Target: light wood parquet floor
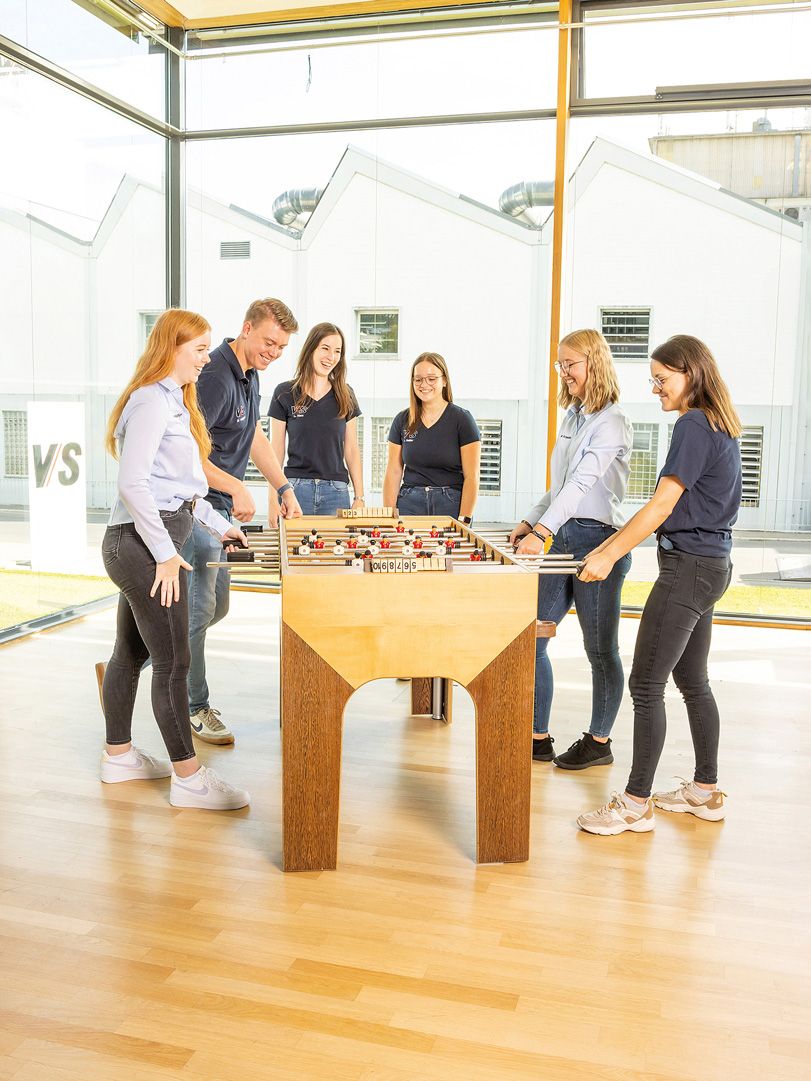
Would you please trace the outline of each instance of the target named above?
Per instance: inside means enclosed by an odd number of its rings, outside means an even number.
[[[213,700],[238,734],[235,749],[205,748],[202,758],[253,792],[252,808],[231,814],[172,810],[166,781],[102,787],[96,775],[102,730],[92,664],[110,653],[113,611],[0,649],[2,768],[0,775],[0,1078],[27,1081],[603,1081],[806,1081],[811,1075],[809,803],[811,636],[801,632],[716,627],[712,672],[724,722],[721,781],[729,796],[729,819],[718,825],[660,813],[654,834],[599,838],[577,832],[574,817],[623,787],[630,759],[631,710],[627,697],[615,729],[615,766],[571,774],[542,763],[533,767],[532,857],[526,865],[474,865],[473,715],[469,698],[457,689],[453,726],[408,716],[407,684],[387,681],[364,687],[349,703],[345,729],[339,871],[285,875],[280,870],[277,598],[237,594],[228,620],[212,632],[209,665]],[[589,678],[575,619],[569,618],[551,648],[557,677],[553,731],[562,750],[587,726]],[[691,750],[681,701],[669,696],[670,733],[659,777],[660,788],[691,769]],[[135,738],[147,750],[162,751],[145,685],[139,694]],[[629,662],[638,623],[622,621],[622,657]]]

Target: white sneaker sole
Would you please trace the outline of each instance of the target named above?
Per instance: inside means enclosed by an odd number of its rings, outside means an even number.
[[[216,745],[225,745],[234,744],[235,740],[233,733],[230,732],[218,735],[209,733],[204,730],[199,733],[192,724],[192,733],[195,738],[203,742]]]
[[[222,795],[218,798],[213,797],[211,793],[200,795],[187,791],[177,786],[171,786],[169,801],[171,806],[186,809],[221,810],[234,810],[249,806],[251,796],[247,793],[235,794],[231,799]]]
[[[164,771],[153,773],[139,772],[135,770],[125,773],[120,767],[106,768],[108,764],[104,763],[101,769],[101,781],[106,784],[110,784],[141,780],[152,780],[165,779],[171,776],[172,771],[171,767]]]
[[[599,826],[588,825],[581,823],[578,818],[577,823],[578,827],[583,831],[602,836],[612,836],[631,831],[632,832],[641,833],[653,831],[655,827],[655,819],[641,819],[637,822],[629,825]]]
[[[726,811],[724,806],[713,810],[700,806],[694,807],[687,805],[670,805],[658,802],[652,797],[653,805],[661,810],[672,813],[688,813],[706,821],[720,821],[724,819]]]

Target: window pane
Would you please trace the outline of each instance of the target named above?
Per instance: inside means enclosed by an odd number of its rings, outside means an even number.
[[[165,152],[163,140],[39,76],[16,67],[6,68],[0,80],[0,128],[14,151],[3,158],[0,203],[0,317],[8,362],[0,370],[0,408],[3,414],[0,535],[7,569],[0,572],[0,629],[116,592],[104,571],[100,553],[101,540],[116,490],[116,465],[103,447],[109,412],[130,377],[156,314],[165,307],[165,236],[162,180]]]
[[[4,0],[0,5],[4,21],[9,20],[2,32],[39,55],[110,94],[161,120],[165,118],[165,49],[147,34],[132,26],[127,20],[101,5],[97,8],[67,0]]]
[[[551,22],[549,28],[435,37],[423,34],[406,41],[382,41],[370,33],[368,43],[326,46],[321,39],[310,48],[304,40],[292,51],[289,43],[276,51],[251,54],[245,49],[209,59],[203,51],[186,65],[188,127],[195,129],[367,119],[554,107],[557,35]],[[332,40],[341,38],[337,30]]]
[[[701,84],[719,84],[805,80],[809,79],[808,44],[811,39],[811,11],[778,12],[679,19],[655,18],[635,24],[628,8],[613,9],[608,5],[590,11],[586,21],[618,14],[626,16],[627,21],[612,25],[591,25],[584,31],[585,79],[585,97],[610,97],[628,95],[653,96],[659,88]]]
[[[387,313],[379,312],[358,312],[358,339],[359,353],[364,354],[389,355],[397,354],[399,337],[398,330],[398,314],[394,312]]]

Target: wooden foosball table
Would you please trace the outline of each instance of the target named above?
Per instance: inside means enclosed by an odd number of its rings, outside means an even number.
[[[486,537],[450,518],[392,517],[389,510],[361,515],[282,520],[278,533],[256,526],[248,533],[249,549],[229,555],[241,576],[265,574],[277,559],[281,581],[281,687],[283,822],[283,866],[286,871],[336,868],[341,764],[342,718],[348,698],[363,684],[379,678],[411,677],[413,711],[438,713],[449,722],[452,681],[466,687],[476,712],[476,858],[479,863],[524,861],[529,855],[531,752],[536,636],[554,634],[554,625],[537,625],[537,573],[576,573],[577,567],[569,557],[523,560],[509,553],[504,535]]]

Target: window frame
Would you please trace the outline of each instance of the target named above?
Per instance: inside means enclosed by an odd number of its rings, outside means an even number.
[[[363,361],[376,360],[383,360],[387,362],[397,361],[401,359],[400,345],[401,341],[401,333],[400,320],[402,309],[397,306],[354,306],[354,333],[355,349],[353,360]],[[396,352],[392,353],[374,352],[361,352],[361,317],[367,314],[375,315],[380,314],[397,316],[397,329]]]
[[[598,311],[599,325],[602,333],[609,345],[615,364],[625,363],[634,364],[648,363],[649,359],[651,336],[651,331],[653,320],[653,306],[637,306],[633,307],[625,305],[607,306],[601,305]],[[604,322],[605,313],[616,314],[635,314],[644,312],[648,313],[648,319],[646,349],[644,356],[617,356],[614,352],[611,341],[606,333]]]

